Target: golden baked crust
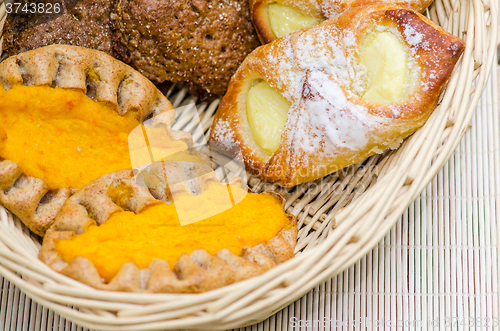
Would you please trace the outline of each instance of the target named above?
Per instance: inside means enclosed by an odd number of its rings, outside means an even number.
[[[53,225],[45,235],[39,258],[55,270],[98,289],[115,291],[184,293],[201,292],[217,288],[261,274],[278,264],[292,258],[298,231],[295,216],[288,215],[290,226],[284,228],[273,238],[267,242],[253,247],[246,246],[241,257],[235,255],[225,248],[221,250],[213,257],[201,248],[188,255],[182,255],[172,271],[167,261],[158,259],[153,261],[147,269],[140,269],[132,262],[124,264],[116,276],[108,284],[103,281],[93,263],[86,258],[79,256],[70,263],[65,262],[55,248],[57,239],[68,239],[83,232],[90,224],[101,224],[113,213],[124,209],[138,213],[146,207],[159,202],[146,187],[138,185],[133,172],[124,170],[104,175],[79,191],[67,200]],[[114,201],[107,195],[107,188],[112,185],[124,187],[134,193],[125,201]],[[170,186],[170,191],[186,191],[197,193],[206,182],[219,180],[212,175],[197,178],[199,184],[196,188],[188,187],[183,183]],[[197,169],[187,177],[195,177],[205,172]],[[279,198],[284,208],[284,200],[278,193],[266,192]],[[166,161],[166,168],[171,167],[172,163],[185,161]],[[180,180],[186,176],[181,170],[178,174]],[[240,178],[237,183],[244,184]],[[170,177],[176,172],[171,170]]]
[[[135,70],[102,52],[73,46],[52,45],[30,51],[11,57],[0,63],[0,84],[7,90],[16,84],[32,86],[47,86],[80,91],[95,101],[109,105],[121,116],[133,111],[141,122],[151,116],[156,116],[153,124],[165,123],[168,131],[175,119],[174,109],[166,97],[149,81]],[[1,159],[0,164],[0,203],[16,215],[35,233],[42,236],[50,226],[64,202],[71,194],[70,188],[60,188],[52,191],[43,180],[25,175],[20,167],[11,161]],[[180,139],[189,143],[191,139],[188,133],[172,131],[168,133],[175,139]]]
[[[240,148],[247,168],[264,179],[289,186],[316,179],[362,160],[389,147],[394,148],[406,137],[422,126],[437,104],[438,98],[464,48],[464,42],[443,30],[421,15],[408,9],[383,4],[354,8],[316,26],[296,32],[259,48],[249,55],[231,80],[228,92],[222,101],[215,117],[211,132],[210,140],[221,145],[221,149]],[[357,91],[352,88],[363,75],[363,71],[356,71],[357,53],[364,31],[377,24],[393,28],[405,43],[419,73],[413,91],[409,93],[404,101],[386,106],[361,100]],[[265,80],[291,103],[280,146],[272,155],[257,145],[252,136],[246,113],[246,98],[252,84],[261,79]],[[350,130],[342,125],[347,120],[354,129]],[[321,107],[310,106],[315,102],[323,102]],[[321,88],[325,83],[335,88]],[[309,120],[314,120],[318,126],[310,124]],[[365,117],[367,121],[354,121]],[[307,140],[317,142],[311,146]],[[320,81],[316,80],[320,76],[324,78]]]
[[[422,13],[434,0],[343,0],[318,0],[320,1],[304,0],[299,1],[293,0],[250,0],[250,8],[251,18],[260,41],[264,44],[269,43],[277,38],[272,31],[267,10],[268,6],[273,3],[278,3],[290,6],[299,10],[306,15],[322,19],[329,19],[341,13],[350,8],[380,3],[405,6],[409,8]]]

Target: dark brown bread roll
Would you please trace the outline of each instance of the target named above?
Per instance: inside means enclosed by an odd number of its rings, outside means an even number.
[[[166,81],[186,83],[190,88],[191,92],[206,97],[224,95],[231,77],[245,57],[260,44],[251,22],[247,0],[208,1],[198,0],[185,1],[175,0],[121,0],[117,2],[113,18],[119,40],[115,48],[124,60],[157,84]]]
[[[116,57],[116,53],[113,49],[112,25],[110,14],[115,1],[107,0],[43,0],[36,3],[61,4],[61,11],[57,14],[52,5],[49,13],[44,12],[32,14],[20,11],[8,15],[4,31],[4,38],[3,49],[7,56],[11,56],[37,48],[52,44],[63,44],[80,46],[99,50]],[[27,0],[19,0],[22,4],[32,2]]]
[[[9,56],[51,44],[70,44],[100,50],[126,62],[157,84],[167,81],[186,84],[192,93],[206,99],[224,95],[231,77],[245,57],[260,44],[250,19],[248,0],[238,0],[217,1],[209,0],[157,0],[41,0],[47,3],[62,3],[62,12],[57,14],[38,13],[34,14],[20,12],[9,15],[4,32],[3,50]]]

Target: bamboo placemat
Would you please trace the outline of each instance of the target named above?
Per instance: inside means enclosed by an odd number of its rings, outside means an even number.
[[[435,330],[496,330],[500,329],[499,281],[500,199],[500,146],[497,75],[493,72],[471,123],[471,129],[466,134],[451,159],[404,214],[390,232],[369,254],[343,273],[316,287],[304,297],[263,322],[242,330],[317,330],[328,329],[349,330],[363,328],[378,330],[390,329]],[[0,276],[0,331],[17,330],[84,330],[34,302]]]

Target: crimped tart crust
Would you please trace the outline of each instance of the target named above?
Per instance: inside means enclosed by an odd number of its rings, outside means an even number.
[[[171,126],[175,119],[174,109],[166,97],[148,80],[135,70],[102,52],[79,47],[62,45],[52,45],[13,56],[0,63],[0,86],[7,90],[17,84],[29,86],[46,86],[80,91],[93,100],[107,105],[122,116],[129,112],[136,112],[136,118],[141,122],[154,115],[154,124],[164,123],[169,135],[175,139],[181,139],[189,144],[191,140],[189,133],[170,131]],[[16,215],[35,233],[42,236],[50,226],[64,202],[71,194],[71,188],[60,188],[51,190],[43,180],[25,175],[20,167],[10,160],[0,159],[0,203]]]
[[[89,259],[79,256],[69,263],[65,262],[56,248],[56,240],[67,239],[82,233],[91,224],[101,224],[117,211],[128,210],[138,213],[144,208],[161,202],[153,196],[148,188],[139,185],[132,171],[123,170],[104,175],[79,191],[67,200],[52,226],[45,235],[39,258],[55,270],[95,288],[114,291],[186,293],[203,292],[256,276],[293,257],[298,231],[295,216],[288,214],[289,226],[285,226],[273,239],[254,247],[245,246],[242,256],[237,256],[226,249],[222,249],[212,256],[203,249],[197,249],[189,255],[181,255],[172,271],[167,261],[155,259],[146,269],[140,269],[132,262],[125,263],[115,277],[108,283],[104,282],[93,263]],[[199,182],[195,189],[183,183],[170,186],[170,192],[185,191],[196,193],[209,181],[219,181],[213,174],[194,179]],[[115,201],[107,194],[109,186],[120,187],[132,193],[125,201]],[[282,196],[273,191],[263,193],[279,197],[283,209],[285,201]],[[238,177],[232,184],[243,185],[243,181]],[[190,174],[191,178],[202,173],[198,170]],[[161,200],[169,201],[168,196]],[[184,173],[178,176],[185,177]]]

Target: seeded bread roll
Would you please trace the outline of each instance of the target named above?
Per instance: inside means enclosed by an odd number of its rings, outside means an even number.
[[[248,0],[214,1],[194,0],[190,1],[168,0],[121,0],[117,2],[113,17],[119,40],[115,47],[124,60],[154,82],[159,83],[166,81],[186,83],[192,93],[206,97],[224,96],[231,77],[245,57],[260,44],[250,19]]]

